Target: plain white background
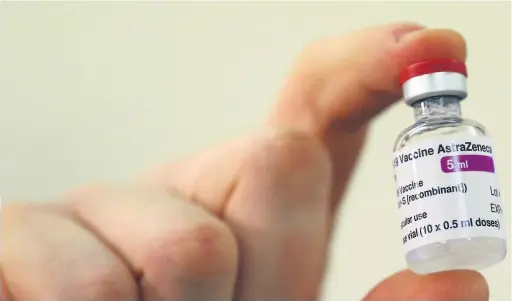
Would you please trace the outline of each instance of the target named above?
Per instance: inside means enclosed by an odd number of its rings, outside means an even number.
[[[0,4],[0,191],[4,200],[51,200],[74,186],[97,180],[125,181],[148,166],[198,151],[205,147],[256,129],[260,126],[293,58],[308,41],[324,36],[339,35],[362,26],[406,20],[416,21],[428,26],[457,29],[467,38],[470,96],[463,104],[464,115],[475,119],[486,125],[495,139],[498,167],[505,210],[510,211],[510,53],[510,3],[440,3],[436,2],[312,3],[75,3],[4,3]],[[397,105],[375,120],[369,140],[346,200],[335,237],[325,289],[325,300],[358,299],[375,283],[389,274],[405,267],[401,247],[390,162],[392,144],[398,133],[412,122],[412,111],[404,105]],[[484,272],[490,284],[493,300],[510,300],[510,255],[507,261]],[[365,217],[372,227],[361,223]]]

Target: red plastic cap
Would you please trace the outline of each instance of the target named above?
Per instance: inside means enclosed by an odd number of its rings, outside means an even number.
[[[462,74],[467,77],[467,69],[465,63],[454,59],[432,59],[415,63],[403,68],[400,74],[399,79],[400,85],[402,85],[408,80],[414,77],[437,72],[453,72]]]

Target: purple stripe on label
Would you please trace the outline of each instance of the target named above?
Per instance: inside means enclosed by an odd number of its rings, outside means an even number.
[[[442,171],[445,173],[459,172],[470,171],[474,171],[494,173],[495,172],[493,159],[491,156],[481,155],[461,155],[457,156],[448,156],[442,157],[440,162]]]

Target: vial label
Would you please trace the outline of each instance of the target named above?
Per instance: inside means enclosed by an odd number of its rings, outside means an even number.
[[[395,177],[397,202],[401,224],[403,245],[406,253],[414,249],[431,243],[442,242],[452,239],[478,237],[495,237],[505,239],[506,235],[499,188],[493,160],[493,152],[491,140],[487,137],[480,137],[442,139],[425,140],[409,145],[394,154],[393,164]]]

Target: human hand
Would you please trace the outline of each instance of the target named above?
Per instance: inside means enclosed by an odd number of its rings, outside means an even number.
[[[66,195],[63,202],[47,204],[14,203],[5,205],[2,211],[2,244],[0,261],[5,293],[3,299],[11,300],[316,300],[320,291],[333,219],[364,140],[367,122],[401,97],[397,78],[401,68],[414,61],[437,57],[449,57],[465,60],[465,42],[459,34],[448,30],[427,30],[412,24],[395,24],[364,29],[344,37],[322,40],[311,44],[300,55],[276,102],[263,131],[181,162],[167,164],[145,173],[131,185],[98,184],[78,189]],[[488,296],[487,284],[479,272],[455,271],[423,276],[403,270],[382,281],[367,294],[365,300],[486,300]]]

